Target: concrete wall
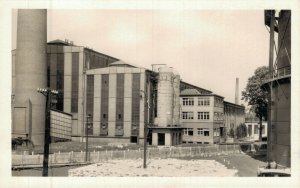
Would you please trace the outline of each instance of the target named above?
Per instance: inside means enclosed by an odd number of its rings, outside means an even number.
[[[17,111],[15,111],[16,108],[25,107],[28,100],[32,104],[31,115],[31,121],[29,126],[31,129],[28,136],[35,145],[42,145],[44,141],[45,113],[45,97],[41,94],[37,92],[37,88],[47,88],[47,56],[46,52],[47,34],[47,10],[41,9],[18,9],[17,32],[17,46],[16,53],[15,76],[15,86],[14,93],[15,97],[13,107],[13,130],[20,129],[15,127],[24,126],[24,124],[19,124],[19,122],[25,121],[26,116],[20,116]]]
[[[159,69],[159,76],[157,90],[157,125],[160,126],[165,127],[173,125],[174,96],[173,79],[174,76],[172,68],[166,67],[162,67],[160,68]]]
[[[290,124],[291,114],[291,93],[290,83],[281,83],[279,87],[273,88],[273,94],[272,98],[274,101],[272,107],[272,112],[271,116],[272,120],[272,132],[270,138],[272,142],[272,159],[278,163],[285,166],[290,166],[290,160],[291,155],[290,151],[291,143],[291,128]]]

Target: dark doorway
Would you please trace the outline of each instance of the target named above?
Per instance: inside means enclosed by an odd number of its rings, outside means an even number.
[[[151,129],[149,130],[148,128],[147,141],[149,145],[152,145],[152,130]]]
[[[130,138],[130,142],[133,143],[137,143],[137,136],[131,136]]]
[[[165,134],[163,133],[158,133],[158,145],[165,145]]]

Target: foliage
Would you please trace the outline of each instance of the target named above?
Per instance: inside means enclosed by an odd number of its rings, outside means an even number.
[[[242,99],[246,101],[251,106],[251,110],[255,112],[256,116],[259,118],[260,122],[260,130],[259,128],[260,134],[260,141],[261,139],[262,123],[262,119],[268,120],[267,119],[268,98],[268,92],[262,89],[261,86],[266,79],[268,71],[268,67],[264,66],[260,67],[258,67],[255,71],[254,75],[249,78],[247,84],[247,85],[244,91],[242,91]]]
[[[253,110],[258,118],[264,118],[266,121],[267,117],[268,96],[268,92],[260,88],[263,82],[266,78],[268,72],[268,68],[265,66],[263,66],[256,69],[254,75],[249,78],[247,84],[247,85],[244,91],[242,91],[242,100],[244,100],[251,106],[251,110]]]
[[[229,136],[232,138],[234,138],[235,133],[233,128],[230,128],[229,132]]]
[[[243,138],[247,137],[247,126],[244,124],[240,124],[237,128],[237,132],[236,130],[237,134],[237,138],[240,139],[238,138]]]

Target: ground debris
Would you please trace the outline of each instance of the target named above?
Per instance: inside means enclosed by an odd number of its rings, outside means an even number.
[[[191,160],[169,159],[154,159],[148,160],[147,167],[145,170],[142,166],[143,162],[142,158],[137,160],[112,160],[105,162],[90,165],[69,170],[68,173],[69,176],[83,176],[87,177],[96,176],[107,176],[120,177],[124,176],[135,177],[139,176],[146,177],[150,176],[163,177],[171,177],[204,176],[213,176],[220,177],[229,176],[231,177],[236,176],[237,170],[235,169],[229,169],[225,166],[218,162],[214,160]]]

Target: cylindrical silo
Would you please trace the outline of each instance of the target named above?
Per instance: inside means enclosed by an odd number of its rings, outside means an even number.
[[[268,139],[270,139],[272,143],[271,148],[271,158],[279,164],[283,166],[290,167],[291,165],[291,64],[290,60],[291,54],[291,10],[281,10],[278,19],[278,46],[282,47],[278,50],[277,69],[274,74],[274,79],[277,79],[273,83],[272,92],[271,99],[272,97],[271,114],[271,132],[270,137],[268,134]]]
[[[173,73],[172,68],[166,67],[162,67],[160,68],[159,69],[159,78],[157,88],[157,112],[158,116],[157,121],[158,126],[162,126],[164,127],[173,125],[173,103],[174,99],[173,78]]]
[[[173,111],[173,125],[177,125],[177,127],[180,123],[180,75],[176,72],[174,72],[173,86],[174,92],[174,96],[173,94],[174,99],[172,100],[174,100]]]
[[[15,108],[23,106],[26,102],[30,101],[31,105],[31,115],[29,123],[30,130],[29,135],[31,135],[31,141],[36,145],[40,145],[44,143],[45,117],[45,98],[42,94],[37,92],[37,88],[47,88],[47,56],[46,52],[47,38],[47,10],[41,9],[18,9],[17,26],[17,38],[16,59],[15,72],[16,76],[15,99]]]

